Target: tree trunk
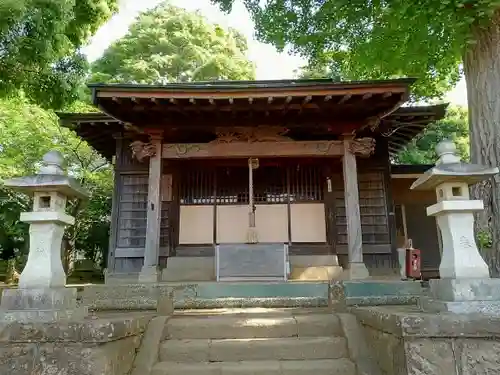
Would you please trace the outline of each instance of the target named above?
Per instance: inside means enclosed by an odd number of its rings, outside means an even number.
[[[468,46],[464,56],[464,65],[467,89],[469,113],[470,153],[472,162],[489,166],[498,166],[500,158],[500,9],[493,16],[489,25],[475,25],[472,30],[476,43]],[[472,188],[473,198],[484,200],[485,210],[476,216],[476,237],[481,238],[490,237],[492,241],[491,249],[482,248],[482,254],[489,266],[492,275],[498,275],[500,270],[500,175],[477,185]]]

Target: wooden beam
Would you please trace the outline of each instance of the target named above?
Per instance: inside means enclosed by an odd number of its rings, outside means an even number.
[[[252,106],[249,98],[249,104],[218,105],[217,110],[229,112],[231,111],[240,112],[244,112],[252,110],[259,111],[270,111],[275,110],[279,111],[285,108],[284,104],[271,105],[263,104],[254,104]],[[196,111],[212,112],[215,107],[207,105],[205,106],[199,105],[201,106],[182,107],[184,111],[189,112],[198,112]],[[303,108],[310,109],[316,109],[320,107],[315,103],[307,103],[305,104],[289,104],[287,108],[299,110]],[[164,112],[168,112],[171,110],[175,110],[175,108],[171,109],[171,108],[166,107]]]
[[[352,95],[350,94],[346,94],[348,95],[344,95],[340,101],[339,100],[338,104],[342,104],[349,100],[350,98],[351,100]]]
[[[342,156],[344,152],[343,141],[291,141],[289,142],[254,142],[250,143],[244,142],[220,143],[177,144],[163,144],[162,157],[166,159],[198,159],[203,158],[207,159],[218,158],[238,158],[261,157],[284,157],[307,156],[311,157]]]
[[[390,92],[394,94],[404,94],[408,92],[408,87],[405,85],[386,85],[375,87],[334,87],[338,85],[327,88],[290,88],[282,89],[268,88],[270,89],[231,90],[215,92],[212,90],[187,90],[174,93],[170,90],[153,89],[145,91],[139,90],[120,90],[119,88],[107,89],[99,89],[96,96],[102,98],[109,97],[144,97],[149,98],[153,96],[159,98],[177,98],[177,99],[193,97],[197,99],[206,99],[211,97],[218,100],[226,100],[229,98],[247,98],[251,96],[255,98],[263,98],[274,97],[274,98],[291,96],[296,97],[333,95],[337,96],[350,94],[353,95],[362,95],[367,93],[380,94],[384,94]]]

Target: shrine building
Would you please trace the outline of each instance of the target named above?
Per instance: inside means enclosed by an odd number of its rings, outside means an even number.
[[[322,80],[247,81],[179,83],[160,86],[129,84],[91,84],[93,103],[100,113],[59,113],[61,124],[72,129],[113,165],[115,173],[109,252],[106,276],[106,283],[170,281],[283,280],[316,280],[333,279],[347,272],[351,278],[394,274],[398,266],[398,249],[410,240],[422,251],[424,275],[435,276],[440,260],[440,242],[434,217],[426,217],[425,207],[435,202],[434,192],[409,191],[410,184],[430,166],[392,165],[392,158],[431,123],[444,117],[446,105],[406,107],[413,79],[354,82]]]

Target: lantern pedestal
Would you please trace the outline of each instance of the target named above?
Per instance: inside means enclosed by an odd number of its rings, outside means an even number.
[[[420,305],[424,311],[434,312],[477,313],[500,315],[500,280],[491,279],[487,265],[481,256],[474,237],[474,213],[484,209],[483,201],[477,200],[470,200],[469,186],[491,177],[499,172],[498,168],[492,168],[474,164],[462,163],[456,155],[456,147],[451,141],[441,141],[436,148],[439,159],[435,166],[414,182],[410,189],[423,190],[436,190],[437,203],[427,208],[427,215],[436,217],[442,240],[442,256],[439,269],[441,280],[430,280],[430,296],[421,298]]]
[[[500,279],[476,278],[477,279],[440,279],[430,280],[430,288],[431,292],[429,297],[422,297],[420,301],[420,306],[424,311],[433,312],[449,312],[465,314],[476,313],[480,313],[490,315],[500,315]]]

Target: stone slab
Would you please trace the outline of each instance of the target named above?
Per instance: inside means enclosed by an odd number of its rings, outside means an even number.
[[[151,315],[139,315],[132,317],[116,317],[100,319],[89,319],[79,322],[62,321],[58,322],[34,322],[27,324],[16,322],[0,322],[0,343],[23,343],[36,342],[40,343],[47,342],[58,342],[69,343],[74,342],[94,344],[118,340],[127,337],[138,335],[145,331],[148,324],[152,317]]]
[[[151,373],[153,367],[158,361],[158,349],[160,346],[162,337],[164,336],[164,331],[168,317],[164,316],[157,317],[154,317],[149,323],[142,340],[141,345],[133,363],[131,375],[147,375]]]
[[[419,311],[417,307],[389,306],[363,307],[351,308],[354,314],[362,326],[380,367],[385,373],[407,375],[418,375],[427,374],[448,375],[497,374],[500,367],[500,317],[481,314],[473,314],[469,315],[449,313],[427,313]]]
[[[87,307],[81,306],[73,309],[69,309],[53,310],[55,309],[45,310],[34,309],[30,310],[0,310],[0,321],[7,322],[20,322],[24,323],[41,322],[77,321],[83,320],[88,315],[88,311]]]
[[[363,333],[361,326],[353,314],[341,313],[337,314],[340,321],[343,333],[347,340],[347,344],[349,353],[349,357],[356,365],[358,375],[381,375],[381,371],[376,364],[377,362],[372,352],[368,348],[368,344],[366,338]]]
[[[274,361],[253,361],[210,363],[179,363],[159,362],[153,369],[151,375],[245,375],[265,374],[268,375],[301,375],[305,374],[328,375],[356,375],[356,369],[354,364],[347,359],[329,359],[325,360]]]
[[[424,290],[419,282],[394,280],[392,281],[360,280],[362,281],[335,281],[330,284],[330,300],[333,307],[343,309],[348,306],[365,306],[388,305],[413,305],[417,303]]]
[[[4,310],[20,310],[29,309],[52,310],[75,309],[76,307],[77,295],[77,288],[59,288],[55,289],[3,289],[2,298],[0,308]]]
[[[141,283],[157,283],[160,281],[161,277],[161,271],[156,267],[143,267],[140,272],[138,276],[138,281]]]
[[[433,299],[444,301],[453,301],[457,302],[464,301],[500,301],[500,279],[489,279],[480,278],[476,279],[434,279],[429,281],[430,293]]]
[[[277,297],[273,298],[261,297],[249,297],[245,298],[224,298],[202,299],[196,299],[180,301],[175,302],[175,308],[186,309],[202,309],[225,308],[248,308],[252,307],[271,308],[290,308],[299,307],[303,308],[308,307],[326,307],[329,303],[328,298],[316,297]]]
[[[483,314],[487,315],[500,316],[500,301],[448,301],[436,300],[429,298],[423,298],[418,302],[423,311],[428,312],[433,312],[437,313],[444,312],[448,312],[458,314]]]
[[[287,307],[326,306],[328,302],[328,296],[329,286],[328,282],[226,282],[222,283],[212,282],[200,283],[173,283],[114,285],[101,285],[85,286],[81,294],[82,302],[93,310],[149,310],[156,309],[158,305],[158,300],[162,297],[172,296],[176,308],[204,308],[227,307]]]
[[[345,339],[341,337],[307,337],[297,338],[288,338],[251,339],[243,340],[236,339],[216,340],[208,340],[204,339],[192,340],[168,340],[163,343],[160,352],[160,361],[173,362],[234,362],[250,360],[254,361],[263,360],[289,360],[312,359],[334,359],[348,357]]]
[[[443,313],[441,314],[422,312],[418,306],[373,306],[371,307],[352,307],[351,311],[357,318],[360,323],[386,333],[392,334],[402,337],[418,338],[425,337],[460,338],[466,337],[483,338],[489,339],[493,338],[500,339],[500,317],[496,316],[489,316],[481,314],[473,314],[467,315],[463,314]]]
[[[299,280],[304,281],[309,280],[328,281],[340,278],[343,272],[342,266],[309,266],[305,267],[295,266],[292,265],[291,270],[289,277],[290,280]]]
[[[284,244],[260,243],[258,244],[222,244],[218,245],[218,273],[219,279],[235,278],[242,279],[268,278],[281,279],[285,279],[285,248]]]

